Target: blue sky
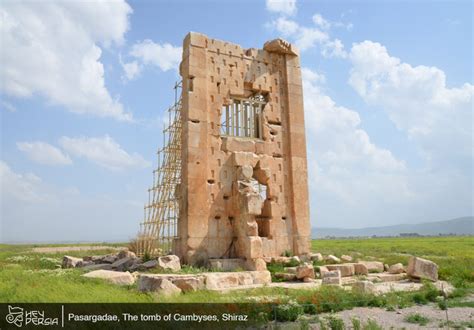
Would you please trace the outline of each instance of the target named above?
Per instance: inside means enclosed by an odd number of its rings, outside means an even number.
[[[466,1],[226,1],[117,1],[35,2],[3,1],[1,5],[0,93],[1,137],[1,208],[0,241],[65,241],[124,240],[134,236],[138,228],[156,160],[156,151],[161,143],[164,110],[173,102],[173,84],[179,77],[177,69],[180,60],[182,39],[190,30],[246,46],[261,48],[265,41],[281,36],[300,48],[304,88],[312,225],[323,227],[358,227],[435,221],[473,214],[473,176],[472,100],[474,95],[472,56],[472,2]]]

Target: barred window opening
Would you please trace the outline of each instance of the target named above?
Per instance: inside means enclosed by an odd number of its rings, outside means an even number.
[[[222,109],[221,120],[221,135],[262,139],[262,122],[263,116],[262,116],[265,100],[262,95],[257,95],[247,99],[241,99],[237,98],[233,99],[229,105],[224,105]]]

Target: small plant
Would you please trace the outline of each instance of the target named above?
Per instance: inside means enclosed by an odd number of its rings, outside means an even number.
[[[296,321],[298,317],[304,313],[303,307],[301,305],[293,303],[288,303],[290,304],[286,304],[276,305],[274,308],[274,315],[276,320],[281,322],[285,322],[288,321],[292,322]]]
[[[343,330],[345,329],[345,325],[343,320],[336,316],[331,315],[331,316],[328,317],[327,320],[328,325],[331,330]]]
[[[292,251],[290,250],[285,250],[283,254],[283,256],[288,257],[292,257],[293,255]]]
[[[292,259],[284,265],[287,267],[295,267],[300,265],[300,261],[299,263],[296,259]]]
[[[351,320],[352,326],[354,330],[361,330],[361,323],[359,319],[357,318],[352,318]]]
[[[312,315],[317,314],[317,308],[315,304],[309,303],[303,303],[305,304],[301,304],[303,308],[305,314],[309,314]]]
[[[145,252],[142,259],[144,261],[142,262],[146,262],[150,260],[151,260],[151,256],[150,256],[149,252]]]
[[[389,305],[386,307],[386,311],[395,311],[395,307],[393,305]]]
[[[423,293],[417,293],[413,295],[413,301],[417,304],[424,305],[428,303],[428,301]]]
[[[363,330],[383,330],[383,329],[376,321],[372,319],[368,319],[367,323],[364,326]]]
[[[429,323],[429,318],[417,313],[413,314],[411,314],[406,317],[405,320],[406,322],[416,324],[423,326]]]
[[[447,310],[448,306],[446,301],[444,300],[440,300],[438,303],[438,307],[442,310]]]
[[[426,282],[423,286],[424,293],[426,300],[433,302],[436,302],[436,300],[439,295],[439,291],[432,283]]]

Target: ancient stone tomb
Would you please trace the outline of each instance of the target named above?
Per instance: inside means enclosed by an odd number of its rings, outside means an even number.
[[[310,229],[307,178],[306,148],[301,73],[298,53],[292,45],[280,39],[273,40],[264,44],[263,49],[244,49],[238,45],[210,38],[202,34],[190,32],[183,42],[183,57],[180,66],[182,89],[180,103],[179,180],[173,193],[178,205],[177,229],[173,234],[172,251],[186,263],[194,264],[205,263],[214,259],[234,259],[249,270],[265,268],[265,259],[288,253],[301,255],[309,252]],[[159,235],[160,230],[148,232]]]

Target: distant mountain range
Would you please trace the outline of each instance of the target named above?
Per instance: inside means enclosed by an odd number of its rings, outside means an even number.
[[[445,235],[449,234],[464,235],[474,235],[474,217],[463,217],[444,221],[422,223],[418,224],[404,224],[380,227],[376,227],[356,228],[352,229],[346,228],[335,228],[313,227],[312,230],[312,238],[338,237],[354,237],[383,236],[398,236],[401,234],[412,233],[416,233],[420,235],[436,235],[441,234]]]

